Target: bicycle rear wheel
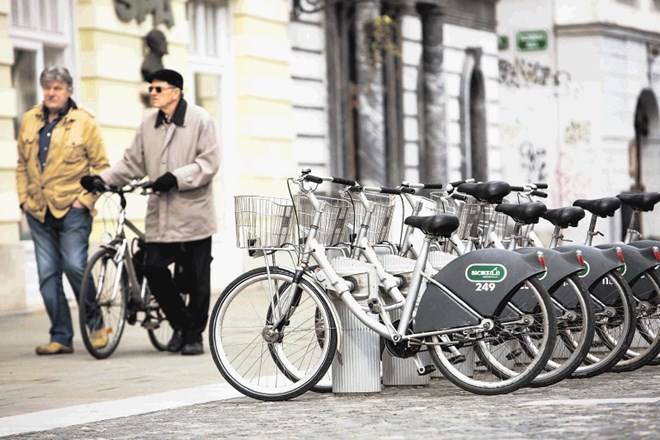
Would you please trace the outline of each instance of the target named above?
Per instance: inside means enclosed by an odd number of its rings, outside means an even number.
[[[594,306],[594,313],[596,317],[596,328],[593,342],[583,364],[575,370],[571,377],[576,378],[584,378],[593,377],[609,370],[623,357],[631,344],[635,333],[636,319],[633,296],[629,286],[616,270],[611,270],[590,287],[591,296]]]
[[[97,359],[103,359],[109,357],[117,348],[125,327],[128,285],[125,271],[117,265],[115,259],[116,252],[112,249],[103,248],[94,254],[89,260],[83,275],[78,305],[79,309],[79,321],[83,343],[90,354]]]
[[[654,269],[649,269],[639,278],[630,285],[635,301],[637,322],[635,335],[630,346],[621,360],[609,370],[613,372],[624,372],[636,370],[650,363],[660,352],[660,278]]]
[[[476,394],[491,395],[509,393],[529,384],[545,367],[554,347],[557,336],[557,326],[553,303],[547,291],[533,276],[522,283],[521,288],[514,293],[507,304],[494,316],[489,317],[493,322],[493,327],[485,332],[467,336],[461,330],[445,335],[432,337],[428,347],[435,364],[445,377],[459,387]],[[456,359],[464,360],[455,350],[463,354],[473,348],[479,360],[473,368],[466,368]]]
[[[337,333],[334,317],[322,292],[315,286],[306,280],[296,283],[293,271],[274,266],[254,269],[240,276],[229,285],[220,296],[214,306],[209,323],[209,345],[215,364],[227,382],[239,391],[252,398],[269,401],[287,400],[296,397],[313,388],[329,369],[337,346]]]
[[[593,306],[588,289],[581,281],[577,275],[571,275],[564,279],[562,284],[551,293],[557,317],[558,335],[554,350],[545,368],[531,381],[530,386],[537,387],[548,386],[557,383],[570,375],[581,365],[589,351],[594,337],[595,321]]]

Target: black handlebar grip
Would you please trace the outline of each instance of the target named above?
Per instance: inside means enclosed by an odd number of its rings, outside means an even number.
[[[304,176],[304,180],[319,184],[323,182],[323,179],[320,177],[315,176],[310,174],[308,174]]]
[[[353,185],[346,189],[350,192],[361,192],[363,191],[363,187],[360,185]]]
[[[534,183],[535,186],[539,189],[546,189],[548,188],[548,184],[546,183]]]
[[[346,179],[337,177],[333,177],[332,180],[333,183],[346,185],[348,186],[352,186],[356,185],[357,182],[354,180],[350,179]]]
[[[424,188],[427,189],[442,189],[443,187],[444,186],[440,183],[431,183],[427,184],[424,184]]]
[[[543,198],[547,198],[548,196],[548,194],[542,191],[535,190],[531,192],[531,196],[532,195]]]
[[[454,193],[451,194],[451,198],[457,199],[462,201],[466,201],[468,198],[466,195],[454,192]]]
[[[415,194],[416,192],[417,191],[413,188],[407,187],[404,187],[400,188],[401,193]]]
[[[453,187],[457,187],[462,184],[467,182],[465,181],[467,180],[460,180],[458,181],[450,182],[450,184],[448,184],[452,186]]]
[[[408,190],[412,190],[412,193],[414,193],[414,189],[410,188],[406,188],[402,189],[385,187],[380,187],[380,192],[386,194],[390,194],[399,195],[403,193],[404,192],[411,192]]]
[[[510,186],[511,191],[521,192],[525,191],[525,188],[522,186]]]

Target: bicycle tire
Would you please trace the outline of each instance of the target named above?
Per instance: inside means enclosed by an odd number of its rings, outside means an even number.
[[[173,334],[173,330],[163,311],[158,304],[155,298],[150,292],[148,286],[146,286],[147,292],[146,297],[145,318],[142,325],[147,328],[148,336],[151,343],[157,350],[162,352],[167,350],[167,346]]]
[[[294,272],[277,266],[257,268],[243,274],[233,281],[223,292],[214,305],[209,324],[209,344],[214,363],[227,382],[246,396],[265,401],[278,401],[292,399],[313,388],[325,375],[330,367],[337,347],[338,337],[334,318],[324,294],[315,285],[304,279],[296,284]],[[267,316],[278,310],[278,318],[292,312],[280,329],[275,328]],[[279,305],[288,304],[294,290],[301,295],[295,308]],[[284,293],[278,290],[280,286],[286,286]]]
[[[510,393],[528,385],[545,367],[554,347],[557,336],[557,326],[554,308],[549,293],[534,276],[521,283],[521,288],[512,293],[508,304],[495,316],[490,317],[494,323],[493,328],[476,336],[474,341],[466,344],[461,331],[445,335],[432,337],[428,346],[433,361],[444,377],[462,389],[476,394],[491,395]],[[455,362],[456,355],[449,350],[445,350],[439,345],[444,337],[445,346],[447,342],[463,353],[473,348],[479,360],[472,372]],[[536,344],[535,357],[519,356],[511,358],[512,345],[530,343]],[[521,316],[510,306],[517,298],[524,298],[524,303],[529,307]],[[533,322],[522,323],[524,318],[533,318]]]
[[[637,322],[635,335],[632,343],[621,360],[610,369],[611,372],[626,372],[633,371],[649,364],[660,352],[660,315],[657,310],[660,305],[660,278],[654,269],[648,269],[630,285],[636,304],[636,314]]]
[[[558,334],[554,350],[545,368],[530,382],[529,387],[543,387],[555,384],[568,377],[583,363],[585,357],[589,351],[594,338],[595,326],[595,319],[593,307],[589,291],[577,275],[573,274],[565,278],[560,286],[551,293],[551,297],[556,306]]]
[[[594,305],[594,313],[596,317],[596,326],[594,340],[586,357],[585,362],[574,371],[570,378],[590,378],[610,370],[624,356],[634,337],[636,324],[636,316],[634,308],[634,300],[631,289],[619,273],[614,269],[605,274],[589,288]]]
[[[104,359],[110,356],[116,349],[121,339],[126,322],[127,296],[128,285],[125,271],[121,268],[121,274],[117,274],[119,269],[115,260],[116,250],[107,248],[103,248],[96,252],[89,260],[83,274],[78,304],[79,310],[79,321],[82,339],[86,349],[94,357],[98,359]],[[94,346],[92,342],[92,333],[97,331],[105,332],[107,336],[107,344],[103,346]]]

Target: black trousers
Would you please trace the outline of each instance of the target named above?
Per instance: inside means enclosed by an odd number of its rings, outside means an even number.
[[[146,243],[145,250],[145,273],[149,287],[168,319],[173,329],[180,329],[184,331],[186,343],[198,342],[202,341],[202,334],[207,324],[210,301],[210,287],[211,253],[212,237],[187,242],[167,243]],[[187,305],[182,297],[181,293],[189,294]],[[170,266],[175,263],[176,277],[172,273]]]

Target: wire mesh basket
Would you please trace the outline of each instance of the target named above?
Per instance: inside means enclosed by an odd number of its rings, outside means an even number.
[[[448,213],[453,214],[459,216],[463,203],[461,201],[448,197],[446,192],[441,191],[430,192],[430,199],[434,201],[436,205],[436,213]]]
[[[324,206],[325,204],[315,239],[325,246],[331,246],[342,242],[346,242],[348,233],[345,227],[346,222],[349,215],[352,211],[352,207],[349,201],[343,199],[321,196],[315,196]],[[295,200],[298,217],[298,231],[301,242],[307,238],[316,213],[314,208],[308,197],[304,195],[296,195]]]
[[[293,225],[293,204],[291,200],[283,198],[249,195],[239,195],[234,197],[235,210],[236,244],[239,248],[259,249],[280,247],[291,240]]]
[[[429,198],[415,195],[416,196],[412,196],[414,206],[412,211],[421,216],[432,215],[438,213],[437,203],[433,200]]]
[[[390,195],[365,192],[364,194],[374,207],[373,213],[369,222],[366,236],[369,243],[376,244],[386,241],[388,237],[396,204],[396,199]],[[347,233],[352,237],[359,233],[361,226],[365,220],[366,214],[366,208],[353,196],[353,206],[350,211],[348,219],[346,223]]]
[[[470,237],[475,237],[480,235],[478,231],[485,232],[494,209],[492,205],[485,205],[481,204],[472,197],[468,197],[460,211],[458,234],[461,239],[466,239]],[[501,238],[505,235],[507,228],[508,216],[498,212],[496,215],[495,233]]]

